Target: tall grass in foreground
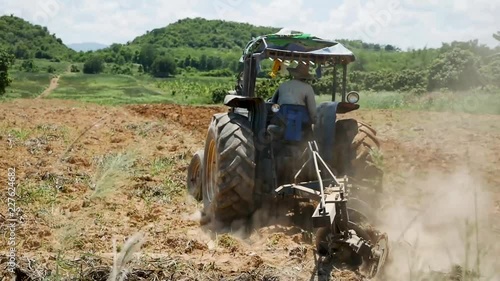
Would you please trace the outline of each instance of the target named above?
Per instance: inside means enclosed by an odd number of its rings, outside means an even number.
[[[100,159],[99,168],[93,180],[94,184],[94,191],[91,196],[91,198],[102,198],[107,196],[115,192],[120,185],[128,176],[128,171],[130,167],[133,163],[135,159],[134,155],[131,153],[125,153],[123,154],[119,154],[107,156]]]
[[[127,276],[128,272],[127,265],[132,259],[134,254],[138,252],[146,241],[145,237],[143,233],[139,232],[130,237],[126,242],[119,253],[118,253],[115,239],[113,241],[114,257],[113,265],[107,281],[120,281],[124,280]]]
[[[383,109],[406,109],[424,111],[437,111],[460,112],[482,114],[500,114],[500,91],[491,93],[483,92],[478,90],[466,92],[435,92],[418,95],[413,93],[385,92],[360,92],[360,108]],[[317,102],[327,101],[331,100],[331,96],[327,95],[322,95],[317,98]]]

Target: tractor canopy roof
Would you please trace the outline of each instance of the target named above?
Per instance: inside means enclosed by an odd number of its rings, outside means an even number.
[[[338,42],[323,39],[304,33],[287,29],[281,29],[278,33],[260,36],[250,41],[245,48],[240,61],[242,61],[249,56],[253,56],[261,60],[266,58],[292,61],[309,61],[318,64],[347,64],[353,62],[355,58],[354,54],[348,49]]]

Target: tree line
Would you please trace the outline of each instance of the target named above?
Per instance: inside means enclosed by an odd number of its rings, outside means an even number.
[[[82,72],[92,74],[106,72],[131,75],[138,73],[145,73],[157,77],[167,77],[182,73],[194,73],[207,76],[234,76],[243,68],[238,60],[245,45],[252,37],[276,32],[278,28],[262,27],[247,24],[197,18],[180,20],[166,27],[155,29],[124,44],[114,44],[102,50],[86,52],[77,52],[67,48],[55,34],[50,34],[46,27],[31,24],[14,16],[1,16],[0,21],[0,48],[4,48],[2,62],[2,77],[8,77],[7,70],[12,66],[14,59],[24,60],[21,66],[21,71],[38,71],[32,59],[36,58],[57,61],[64,60],[83,64]],[[446,88],[452,90],[460,90],[478,86],[486,87],[498,86],[500,79],[500,48],[490,48],[484,45],[480,45],[477,41],[444,43],[440,48],[426,48],[415,50],[402,50],[395,46],[369,43],[356,40],[337,40],[352,50],[356,56],[356,61],[349,66],[349,85],[350,89],[382,91],[409,91],[420,92]],[[319,90],[327,90],[331,85],[332,70],[326,70],[322,79],[314,83]],[[265,77],[270,70],[272,64],[266,61],[262,65],[261,77]],[[500,32],[493,35],[496,39],[500,39]],[[80,71],[74,64],[71,71]],[[2,78],[5,84],[8,78]]]

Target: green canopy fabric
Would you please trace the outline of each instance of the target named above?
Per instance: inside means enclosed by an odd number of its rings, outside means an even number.
[[[348,63],[355,60],[353,53],[338,42],[322,39],[309,34],[288,30],[283,30],[274,34],[265,35],[255,38],[247,44],[242,57],[239,61],[243,61],[243,57],[250,55],[256,56],[260,59],[269,58],[279,58],[292,60],[296,59],[303,60],[308,60],[316,63],[322,63],[329,61],[336,63]]]

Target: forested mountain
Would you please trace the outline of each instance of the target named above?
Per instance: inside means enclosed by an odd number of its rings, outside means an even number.
[[[165,27],[155,29],[135,38],[126,44],[113,44],[109,47],[93,53],[102,57],[105,62],[121,65],[129,63],[138,63],[142,65],[144,70],[149,71],[157,57],[163,61],[174,61],[176,68],[188,71],[201,71],[205,72],[216,71],[211,75],[231,75],[239,69],[238,60],[242,50],[252,37],[277,32],[279,28],[256,26],[245,23],[241,23],[218,20],[208,20],[200,18],[189,18],[180,20]],[[79,61],[85,61],[89,54],[81,53],[74,58]]]
[[[61,39],[54,34],[50,34],[48,29],[39,25],[34,25],[18,17],[12,15],[10,16],[0,16],[0,46],[12,53],[19,59],[37,58],[48,59],[67,59],[76,52],[66,46]]]

